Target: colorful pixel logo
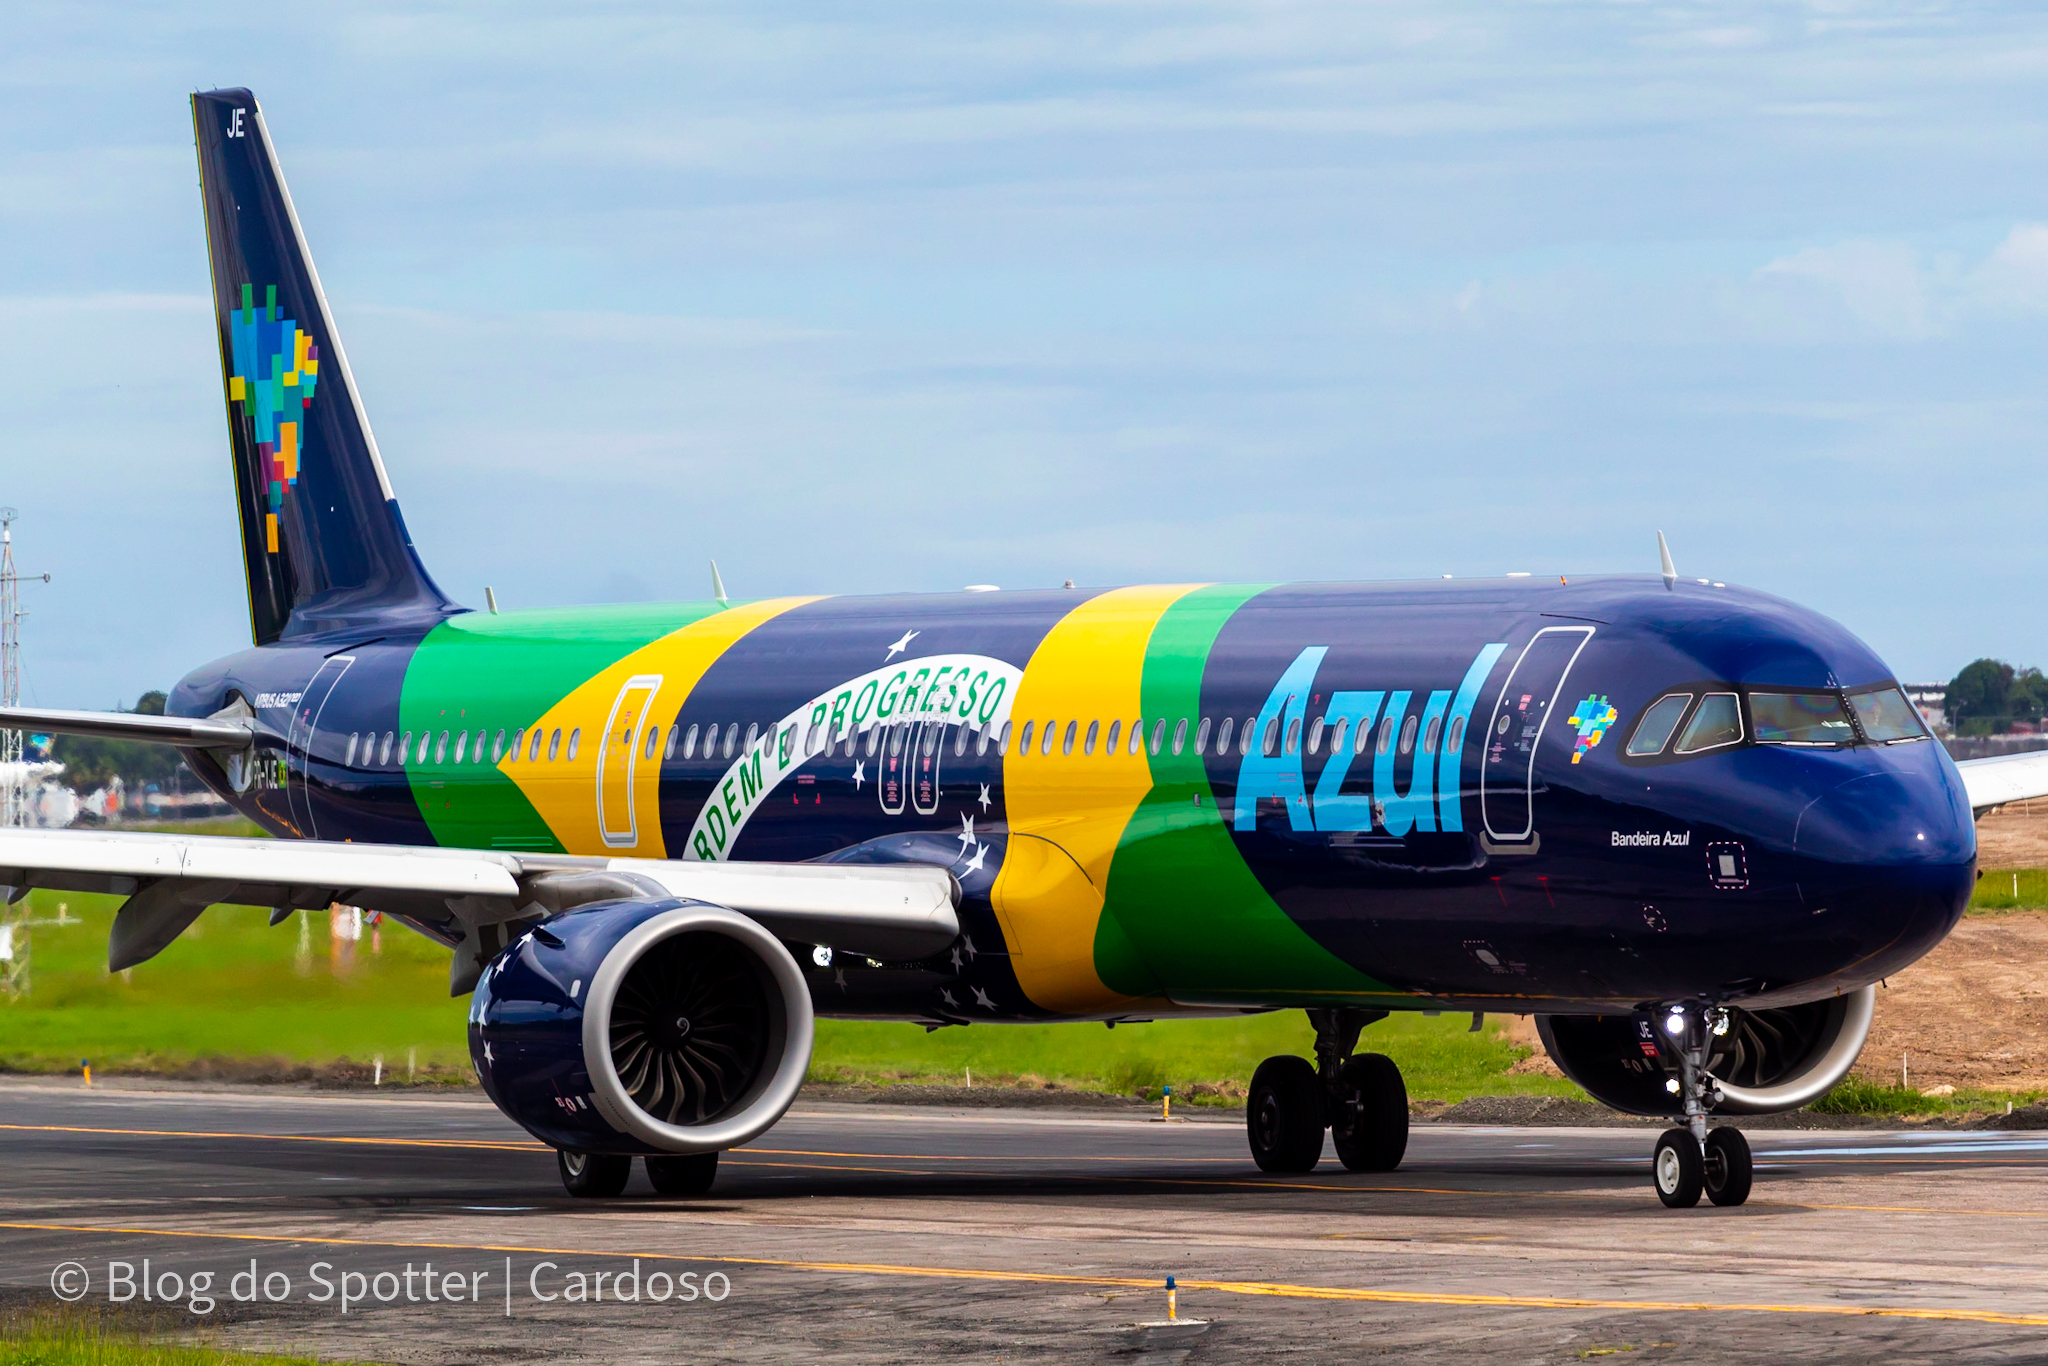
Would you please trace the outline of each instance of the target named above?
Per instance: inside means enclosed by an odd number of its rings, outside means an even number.
[[[243,284],[241,308],[230,314],[232,372],[228,396],[251,422],[258,455],[269,475],[268,504],[265,520],[267,550],[274,555],[279,551],[279,518],[287,490],[297,487],[302,429],[300,414],[311,405],[318,370],[318,348],[293,320],[278,317],[275,286],[266,286],[264,305],[259,312],[253,302],[254,285]]]
[[[1608,729],[1619,717],[1605,695],[1592,695],[1579,704],[1569,719],[1577,731],[1571,763],[1578,764],[1586,752],[1597,746]]]

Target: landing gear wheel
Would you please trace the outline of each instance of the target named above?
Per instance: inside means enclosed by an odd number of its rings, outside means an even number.
[[[1313,1065],[1297,1056],[1278,1056],[1263,1061],[1254,1074],[1248,1098],[1247,1126],[1250,1148],[1260,1170],[1277,1173],[1306,1173],[1312,1171],[1320,1159],[1325,1128],[1323,1088]]]
[[[672,1156],[650,1156],[643,1159],[648,1177],[657,1192],[667,1195],[694,1195],[706,1193],[711,1187],[716,1176],[719,1153],[713,1152]]]
[[[1669,1208],[1690,1208],[1697,1205],[1704,1187],[1704,1162],[1700,1145],[1688,1129],[1674,1128],[1664,1132],[1657,1142],[1653,1157],[1653,1180],[1662,1203]]]
[[[1349,1171],[1380,1172],[1396,1170],[1403,1157],[1408,1136],[1408,1107],[1405,1085],[1397,1064],[1382,1054],[1357,1054],[1346,1060],[1339,1074],[1337,1109],[1331,1117],[1331,1135],[1338,1158]]]
[[[558,1165],[564,1188],[573,1196],[584,1198],[610,1198],[618,1196],[624,1189],[631,1173],[631,1158],[627,1156],[585,1153],[558,1148]]]
[[[1739,1130],[1724,1127],[1711,1130],[1704,1145],[1703,1172],[1705,1193],[1716,1206],[1739,1206],[1746,1202],[1752,1188],[1753,1166],[1751,1151],[1745,1137]]]

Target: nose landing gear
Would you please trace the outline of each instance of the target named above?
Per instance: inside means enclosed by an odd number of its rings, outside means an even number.
[[[1325,1128],[1330,1132],[1339,1160],[1352,1171],[1391,1171],[1400,1164],[1408,1136],[1407,1096],[1398,1067],[1382,1054],[1352,1054],[1362,1027],[1386,1016],[1384,1011],[1342,1008],[1307,1011],[1316,1032],[1316,1065],[1294,1056],[1269,1057],[1255,1072],[1248,1099],[1247,1132],[1254,1159],[1263,1171],[1300,1174],[1313,1170],[1320,1159]]]
[[[1728,1127],[1708,1129],[1707,1112],[1723,1100],[1720,1088],[1706,1066],[1712,1038],[1725,1034],[1731,1021],[1726,1009],[1682,1003],[1669,1007],[1662,1027],[1678,1060],[1680,1075],[1666,1084],[1681,1097],[1687,1126],[1668,1130],[1661,1134],[1653,1152],[1653,1182],[1661,1202],[1671,1208],[1695,1207],[1703,1193],[1717,1206],[1738,1206],[1747,1201],[1753,1182],[1753,1162],[1748,1142],[1739,1130]]]

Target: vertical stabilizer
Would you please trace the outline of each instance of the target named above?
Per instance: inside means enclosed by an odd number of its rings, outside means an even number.
[[[254,637],[257,643],[429,623],[454,611],[418,560],[394,498],[258,106],[247,89],[195,93],[192,104]]]

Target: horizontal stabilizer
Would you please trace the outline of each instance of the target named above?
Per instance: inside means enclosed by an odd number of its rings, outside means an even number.
[[[243,748],[252,743],[253,731],[249,722],[225,719],[202,719],[124,712],[101,712],[12,707],[0,707],[0,728],[105,739],[165,744],[186,748]]]

